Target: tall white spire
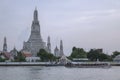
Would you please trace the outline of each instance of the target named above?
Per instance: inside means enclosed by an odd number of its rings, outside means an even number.
[[[47,46],[49,54],[50,52],[51,54],[51,47],[50,36],[48,36]]]
[[[34,21],[38,21],[38,12],[36,7],[35,6],[34,17],[33,15]]]
[[[4,41],[3,48],[3,52],[6,52],[7,50],[7,42],[6,37],[4,37]]]
[[[61,39],[60,42],[60,55],[63,56],[64,55],[63,48],[63,43]]]
[[[33,21],[31,27],[31,34],[29,40],[30,41],[34,39],[40,39],[41,43],[42,41],[42,39],[40,29],[40,25],[38,19],[38,12],[36,8],[34,11],[33,17]]]
[[[60,53],[58,47],[56,46],[54,50],[54,54],[56,57],[60,57]]]

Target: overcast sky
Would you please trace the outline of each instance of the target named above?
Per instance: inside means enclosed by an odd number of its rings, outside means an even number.
[[[60,41],[62,38],[64,45],[64,51],[65,55],[69,55],[73,46],[74,46],[86,49],[84,50],[88,50],[91,48],[103,48],[105,52],[110,54],[111,52],[116,51],[114,50],[120,51],[120,0],[0,0],[0,41],[1,45],[0,46],[0,50],[2,50],[4,36],[7,36],[8,50],[12,50],[15,45],[18,50],[22,49],[23,43],[23,41],[27,41],[29,37],[30,33],[31,26],[33,18],[33,12],[36,5],[39,15],[39,19],[41,27],[41,33],[42,37],[45,42],[47,41],[47,37],[50,36],[51,38],[52,50],[52,52],[56,45],[59,47]]]

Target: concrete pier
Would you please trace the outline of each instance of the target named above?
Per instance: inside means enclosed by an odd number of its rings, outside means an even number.
[[[0,66],[64,66],[64,64],[55,64],[55,63],[51,63],[51,62],[0,62]],[[110,63],[111,66],[120,66],[120,62],[107,62]],[[92,64],[96,62],[82,62],[82,63],[84,63],[84,64]],[[81,62],[80,62],[81,63]],[[104,63],[104,62],[103,62]]]
[[[120,62],[110,62],[110,65],[113,66],[120,66]]]
[[[56,64],[48,62],[0,62],[0,66],[64,66],[61,64]]]

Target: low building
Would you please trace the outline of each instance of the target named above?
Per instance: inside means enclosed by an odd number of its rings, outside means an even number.
[[[113,61],[118,62],[120,62],[120,55],[117,55],[113,60]]]
[[[17,56],[18,51],[17,50],[14,46],[13,50],[10,51],[10,53],[13,57],[16,56]]]
[[[13,58],[9,52],[2,52],[1,54],[1,58],[6,60],[10,60],[9,61],[13,60]]]
[[[54,50],[54,55],[57,57],[62,57],[64,55],[63,48],[63,43],[61,39],[60,42],[60,49],[58,49],[57,45],[56,48]]]
[[[87,58],[73,58],[73,62],[86,62],[90,60]]]
[[[25,58],[27,62],[35,62],[40,61],[40,57],[34,57],[33,58],[32,53],[23,51],[22,54]]]
[[[27,57],[25,58],[27,62],[35,62],[40,61],[40,57]]]
[[[67,58],[64,54],[59,60],[59,64],[65,64],[70,62],[72,62],[68,59]]]

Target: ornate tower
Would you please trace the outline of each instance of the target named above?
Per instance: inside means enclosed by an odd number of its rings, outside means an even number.
[[[61,39],[60,42],[60,56],[63,56],[64,55],[63,48],[63,43]]]
[[[56,57],[60,57],[60,52],[57,46],[56,47],[54,50],[54,54]]]
[[[4,37],[4,41],[3,48],[3,52],[7,52],[7,42],[6,37]]]
[[[15,46],[13,49],[13,50],[10,51],[11,55],[13,56],[17,56],[18,51],[17,50]]]
[[[48,36],[47,46],[49,54],[50,52],[51,54],[51,45],[50,40],[50,36]]]
[[[31,34],[29,40],[29,41],[33,41],[34,39],[37,40],[39,39],[42,43],[42,40],[40,30],[40,26],[38,18],[38,12],[36,8],[33,15],[33,19],[31,27]]]
[[[34,11],[32,24],[31,27],[31,33],[29,38],[27,42],[24,42],[23,49],[23,51],[26,51],[31,52],[33,56],[36,56],[38,51],[41,49],[43,49],[47,50],[47,46],[45,44],[47,43],[43,42],[40,31],[40,26],[38,18],[38,12],[36,8]]]

